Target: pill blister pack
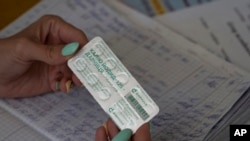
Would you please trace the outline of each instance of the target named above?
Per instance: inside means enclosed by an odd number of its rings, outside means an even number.
[[[131,74],[111,50],[101,37],[95,37],[90,41],[73,57],[68,61],[68,66],[83,84],[94,98],[99,104],[103,109],[112,119],[121,130],[128,128],[135,132],[141,125],[149,121],[158,114],[159,108],[156,104]]]

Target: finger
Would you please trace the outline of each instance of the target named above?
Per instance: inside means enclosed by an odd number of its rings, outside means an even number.
[[[109,134],[109,135],[112,139],[119,131],[118,127],[116,126],[114,122],[110,119],[107,121],[107,127]]]
[[[132,138],[132,140],[137,141],[151,141],[150,128],[149,124],[147,123],[143,125],[136,131],[136,132]]]
[[[52,65],[59,64],[64,62],[69,58],[65,57],[64,57],[60,54],[62,49],[64,45],[73,42],[79,42],[81,47],[86,44],[88,40],[86,36],[82,31],[71,25],[67,23],[59,17],[50,15],[51,16],[44,16],[27,28],[15,36],[18,40],[17,42],[17,46],[16,50],[19,56],[17,57],[25,57],[27,58],[22,58],[29,61],[33,59],[33,60],[37,60],[45,62]],[[58,48],[54,47],[48,47],[51,46],[59,46]],[[48,45],[42,45],[44,44],[50,44]],[[29,38],[24,38],[24,37],[28,37]],[[38,42],[36,43],[33,42]]]
[[[67,77],[63,77],[60,82],[60,90],[65,93],[69,93],[73,87],[73,83],[71,79]]]
[[[131,129],[125,129],[121,131],[111,140],[114,141],[129,141],[131,136],[132,136],[133,133]]]
[[[65,82],[61,82],[63,85],[63,89],[62,87],[63,92],[69,93],[73,88],[74,86],[74,84],[71,78],[72,78],[73,73],[72,72],[67,65],[68,64],[64,64],[60,66],[60,71],[63,75],[62,81],[63,80],[67,81]],[[66,92],[64,89],[65,86]]]
[[[75,85],[73,84],[72,80],[68,80],[65,85],[66,87],[66,93],[72,92],[70,91],[73,89]]]
[[[77,86],[83,86],[83,85],[79,79],[73,74],[72,75],[72,79],[73,83]]]
[[[60,65],[60,72],[65,76],[63,77],[67,77],[69,80],[71,78],[73,73],[69,68],[67,65],[68,64],[64,64]]]
[[[60,90],[65,93],[69,93],[74,86],[74,84],[72,80],[71,79],[72,75],[72,71],[68,68],[66,64],[62,64],[64,65],[52,66],[49,69],[49,78],[50,86],[53,91],[58,91]]]
[[[104,122],[102,126],[104,127],[106,135],[109,136],[108,133],[107,121],[105,122]]]
[[[31,61],[41,61],[51,65],[55,65],[62,64],[66,62],[68,58],[63,56],[61,53],[62,48],[63,50],[64,45],[53,45],[53,46],[36,43],[27,39],[18,39],[16,47],[14,51],[15,56],[22,61],[28,62]]]
[[[76,41],[80,43],[81,46],[87,43],[88,40],[86,36],[83,32],[72,25],[66,22],[61,18],[57,16],[51,15],[46,15],[39,19],[39,21],[37,21],[42,23],[43,24],[39,26],[42,26],[45,32],[42,33],[44,33],[41,38],[48,40],[51,40],[48,42],[54,42],[54,40],[58,40],[62,42],[63,43],[68,43]],[[46,37],[50,37],[48,38]]]
[[[53,66],[49,67],[49,69],[48,74],[50,86],[53,91],[57,91],[60,90],[60,85],[59,85],[61,80],[63,77],[63,75],[60,71],[60,67],[56,66]]]
[[[95,141],[108,141],[108,138],[106,134],[105,128],[102,126],[100,127],[96,130]]]
[[[50,86],[53,91],[55,91],[55,92],[60,90],[60,86],[62,75],[63,74],[58,74],[55,78],[50,80]]]
[[[52,65],[58,65],[66,63],[67,60],[78,50],[79,44],[75,42],[65,45],[38,45],[31,47],[29,52],[31,53],[30,55],[30,59],[38,60],[46,63]]]

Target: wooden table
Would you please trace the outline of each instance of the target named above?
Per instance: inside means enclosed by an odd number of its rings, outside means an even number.
[[[2,29],[17,18],[18,17],[33,6],[41,0],[0,0],[0,30]]]

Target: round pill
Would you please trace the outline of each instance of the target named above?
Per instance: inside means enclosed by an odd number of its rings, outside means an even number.
[[[97,55],[102,55],[104,52],[104,50],[101,44],[96,44],[94,48],[95,51]]]
[[[110,69],[112,70],[113,69],[116,67],[116,60],[113,58],[109,58],[105,60],[106,66]]]
[[[93,73],[89,73],[91,74],[87,75],[87,82],[91,85],[95,85],[98,81],[98,79],[97,74]]]
[[[155,109],[153,105],[148,103],[146,107],[144,107],[148,114],[150,114],[154,113]]]
[[[84,71],[87,66],[84,59],[82,58],[77,58],[75,61],[76,69],[79,71]]]
[[[129,80],[129,76],[124,72],[120,72],[122,73],[118,73],[116,77],[117,80],[123,84],[126,84]]]
[[[98,94],[100,99],[103,100],[108,100],[111,96],[110,90],[108,88],[104,88],[102,89],[98,92]]]

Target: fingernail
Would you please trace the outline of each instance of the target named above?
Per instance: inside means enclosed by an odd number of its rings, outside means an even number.
[[[68,56],[74,54],[78,48],[79,47],[79,43],[77,42],[73,42],[71,43],[70,43],[64,46],[64,48],[62,50],[61,54],[64,56]]]
[[[153,125],[152,122],[149,122],[150,133],[152,133],[153,129]]]
[[[125,129],[121,131],[111,140],[114,141],[128,141],[132,135],[132,130],[128,129]]]
[[[55,85],[56,91],[60,90],[60,82],[58,81],[57,80]]]
[[[69,93],[73,87],[73,84],[71,80],[68,80],[65,85],[66,85],[66,89],[67,93]]]
[[[105,122],[105,124],[104,122],[102,126],[104,127],[106,135],[108,135],[107,122]]]

